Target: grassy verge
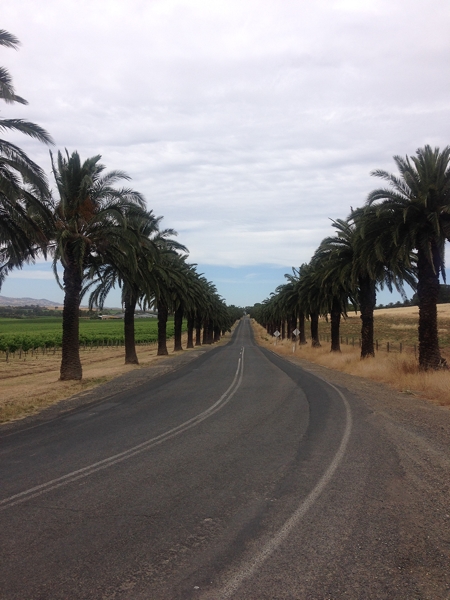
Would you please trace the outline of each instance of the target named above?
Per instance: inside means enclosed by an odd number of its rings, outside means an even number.
[[[256,342],[287,358],[302,359],[336,370],[386,384],[403,393],[421,397],[441,406],[450,406],[450,371],[428,372],[419,371],[416,359],[412,353],[397,353],[377,352],[375,359],[360,360],[360,348],[342,344],[341,353],[331,353],[329,344],[323,342],[321,348],[312,348],[309,343],[303,346],[297,346],[294,353],[292,342],[287,340],[279,341],[275,344],[274,339],[269,337],[265,329],[253,321],[253,326]],[[442,352],[450,364],[450,355],[449,348],[445,347]],[[396,331],[390,327],[389,332]]]

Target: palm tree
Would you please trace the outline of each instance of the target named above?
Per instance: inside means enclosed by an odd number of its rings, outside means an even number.
[[[288,336],[293,334],[297,327],[299,331],[298,340],[301,345],[306,344],[305,327],[305,314],[300,304],[299,291],[300,279],[307,265],[303,265],[298,268],[292,267],[292,274],[285,274],[284,276],[289,282],[280,286],[276,290],[281,296],[279,302],[285,315],[287,322]]]
[[[167,343],[167,324],[169,313],[177,311],[174,327],[176,329],[174,350],[182,350],[181,343],[181,332],[184,306],[183,308],[183,302],[187,289],[185,256],[181,256],[176,252],[171,249],[167,249],[161,256],[161,260],[159,264],[161,276],[161,281],[158,289],[155,295],[155,303],[158,313],[158,346],[157,355],[163,356],[168,354]]]
[[[100,155],[89,158],[82,164],[77,151],[70,155],[66,152],[65,158],[59,151],[56,165],[52,157],[52,167],[60,199],[54,203],[52,227],[47,236],[51,239],[50,250],[53,255],[53,268],[58,281],[57,268],[58,261],[62,262],[63,270],[64,306],[63,313],[62,358],[60,376],[62,380],[81,379],[82,373],[79,351],[79,308],[83,282],[90,267],[104,263],[114,264],[126,254],[131,262],[136,254],[127,251],[136,243],[136,237],[132,229],[127,228],[127,221],[133,215],[144,214],[144,199],[139,193],[127,188],[116,189],[113,184],[128,177],[123,171],[112,171],[103,175],[105,167],[100,162]]]
[[[337,234],[323,241],[333,253],[335,266],[334,275],[336,284],[350,286],[360,311],[361,325],[361,358],[374,357],[374,311],[376,303],[377,286],[383,289],[385,285],[391,292],[394,287],[404,296],[403,280],[413,287],[415,286],[414,268],[411,255],[402,246],[396,245],[388,229],[380,227],[380,221],[373,207],[353,210],[346,220],[339,219],[331,222]]]
[[[302,265],[301,278],[300,276],[297,287],[300,309],[310,318],[311,342],[311,347],[321,347],[318,328],[319,317],[322,313],[321,296],[321,288],[320,283],[314,272],[315,267],[312,260],[308,265]]]
[[[437,303],[439,291],[439,277],[441,273],[445,282],[445,258],[444,253],[445,241],[450,239],[450,146],[445,147],[442,151],[426,146],[416,151],[416,156],[403,158],[399,156],[393,157],[401,176],[394,175],[382,170],[376,170],[371,174],[388,182],[389,187],[375,190],[368,196],[368,206],[375,206],[381,229],[388,230],[396,245],[417,253],[417,293],[419,301],[419,364],[422,369],[437,369],[447,365],[440,353],[437,322]]]
[[[113,263],[102,265],[99,270],[95,265],[91,273],[98,275],[86,286],[86,290],[95,287],[89,298],[90,307],[102,307],[108,293],[117,285],[122,288],[122,303],[124,311],[125,364],[139,364],[135,342],[135,309],[138,304],[143,307],[153,306],[170,278],[170,272],[161,262],[161,256],[168,252],[185,252],[186,248],[171,238],[178,234],[172,229],[159,230],[159,225],[162,217],[155,217],[151,211],[143,211],[142,214],[134,215],[128,217],[127,227],[135,234],[136,240],[124,256],[119,255],[117,260]],[[133,260],[129,260],[131,252],[134,256]]]
[[[14,267],[21,267],[25,262],[33,260],[40,251],[45,253],[46,241],[42,226],[48,224],[50,216],[48,208],[49,194],[46,176],[41,168],[26,155],[18,146],[0,138],[0,287],[7,273]],[[0,119],[0,131],[17,131],[48,144],[54,143],[49,134],[36,124],[20,119]],[[0,67],[0,99],[9,104],[17,103],[27,104],[26,100],[16,94],[10,74],[4,67]],[[17,38],[5,30],[0,30],[0,46],[16,49],[20,44]]]
[[[347,317],[347,307],[350,301],[356,308],[355,295],[355,290],[351,283],[351,280],[342,278],[340,273],[347,268],[346,258],[339,251],[335,244],[335,239],[328,237],[323,240],[316,251],[311,262],[313,266],[313,277],[320,288],[320,294],[318,298],[320,313],[327,318],[329,313],[331,322],[331,352],[340,352],[340,326],[341,316]]]
[[[185,296],[182,308],[187,319],[187,343],[186,347],[189,349],[194,348],[194,330],[197,321],[200,328],[202,320],[201,315],[206,308],[208,300],[209,288],[209,283],[204,276],[197,273],[196,269],[196,265],[186,265],[189,267],[186,271],[188,293]],[[197,345],[201,345],[201,339],[199,339]],[[180,341],[179,346],[181,346],[181,330],[180,333]],[[200,331],[198,337],[200,338]]]

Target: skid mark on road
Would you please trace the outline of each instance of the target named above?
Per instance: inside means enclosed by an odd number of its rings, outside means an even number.
[[[217,596],[220,600],[226,600],[234,597],[237,591],[244,581],[252,577],[263,564],[290,534],[307,512],[314,504],[333,476],[344,456],[351,432],[352,428],[352,416],[350,406],[347,400],[340,390],[330,383],[326,382],[329,385],[338,393],[343,402],[346,412],[346,423],[344,432],[338,449],[333,459],[324,473],[316,485],[287,521],[284,524],[272,537],[268,543],[253,557],[239,569],[237,573],[232,577],[220,591]]]
[[[99,471],[110,467],[126,460],[179,435],[184,432],[196,426],[213,415],[224,407],[233,397],[242,383],[244,368],[244,349],[242,346],[234,378],[231,384],[221,397],[213,404],[209,408],[181,424],[157,436],[124,451],[67,474],[4,499],[0,501],[0,511],[42,495],[55,489],[69,484],[80,479],[85,478]]]

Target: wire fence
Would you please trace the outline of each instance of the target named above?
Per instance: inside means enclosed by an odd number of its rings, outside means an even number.
[[[387,340],[379,341],[377,338],[374,342],[375,351],[399,353],[412,353],[417,356],[417,344],[412,345],[397,341],[385,341]],[[361,347],[361,338],[352,336],[340,336],[340,341],[341,345],[350,345],[354,347]],[[319,340],[325,342],[331,342],[331,338],[330,334],[323,335],[319,335]]]
[[[418,344],[408,344],[398,341],[389,341],[376,339],[374,342],[374,348],[376,352],[399,353],[406,353],[413,354],[417,357]],[[361,338],[353,336],[340,336],[340,345],[349,345],[354,347],[361,348]],[[330,334],[319,334],[319,342],[329,343],[331,342],[331,338]],[[311,343],[311,337],[308,338],[308,343]],[[299,340],[291,340],[294,342]],[[285,341],[288,338],[284,338]]]
[[[4,350],[0,350],[0,361],[9,362],[12,360],[20,360],[25,361],[31,359],[36,359],[44,356],[61,355],[62,349],[60,345],[45,345],[24,349],[21,347],[10,349],[8,347]],[[123,339],[106,339],[88,343],[80,343],[79,347],[81,352],[85,352],[94,351],[99,349],[110,348],[110,349],[124,347],[125,344]],[[136,347],[156,347],[158,342],[155,340],[147,342],[135,342]]]

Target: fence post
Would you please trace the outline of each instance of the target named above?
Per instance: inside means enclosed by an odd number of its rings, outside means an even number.
[[[379,348],[378,341],[377,339],[375,344],[376,348],[376,350],[377,352]]]
[[[400,341],[399,350],[401,354],[402,352],[402,344]]]
[[[390,349],[389,340],[387,343],[387,351],[389,354]]]

